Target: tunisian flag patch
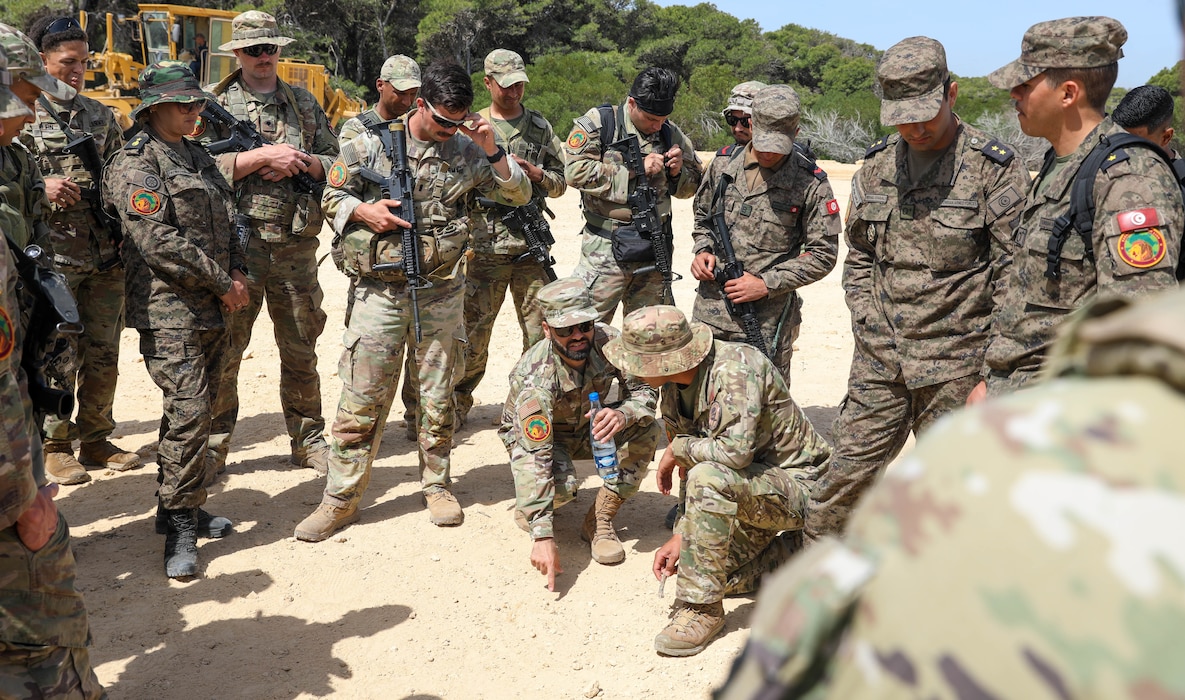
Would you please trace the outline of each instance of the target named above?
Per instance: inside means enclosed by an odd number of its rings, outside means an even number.
[[[836,199],[832,198],[825,203],[825,207],[827,215],[839,214],[840,208]]]
[[[1122,212],[1117,215],[1117,220],[1120,232],[1127,232],[1143,230],[1159,226],[1160,225],[1157,208],[1143,208],[1145,209],[1131,210]]]

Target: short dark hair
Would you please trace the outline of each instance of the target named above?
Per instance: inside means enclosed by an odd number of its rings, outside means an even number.
[[[668,69],[652,66],[639,73],[633,82],[630,93],[636,100],[643,102],[661,102],[673,100],[679,87],[679,80],[676,74]]]
[[[35,21],[30,27],[27,36],[42,53],[48,53],[61,44],[74,41],[88,42],[87,34],[80,28],[72,28],[50,34],[47,28],[54,22],[61,19],[69,19],[69,17],[47,15]]]
[[[1106,103],[1118,75],[1118,62],[1103,66],[1084,68],[1049,68],[1043,72],[1045,81],[1052,86],[1060,85],[1068,81],[1074,81],[1081,85],[1088,105],[1101,113],[1105,111]]]
[[[471,78],[467,72],[456,63],[449,61],[431,63],[422,75],[422,84],[419,91],[419,97],[432,106],[443,106],[451,111],[468,111],[473,104],[474,96]]]
[[[1172,95],[1164,88],[1152,85],[1143,85],[1129,91],[1112,112],[1113,122],[1126,129],[1135,128],[1145,128],[1151,131],[1157,131],[1168,127],[1173,118],[1174,104]]]

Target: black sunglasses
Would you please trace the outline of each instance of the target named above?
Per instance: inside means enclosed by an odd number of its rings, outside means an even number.
[[[45,31],[45,35],[63,32],[74,29],[81,30],[82,28],[78,21],[72,17],[58,18],[49,24]]]
[[[458,120],[449,119],[441,115],[432,104],[425,101],[430,111],[435,122],[439,125],[445,128],[459,128],[463,126],[467,120],[466,119]]]
[[[557,328],[551,328],[557,337],[564,338],[571,336],[576,329],[580,330],[582,333],[587,334],[591,331],[594,326],[594,321],[588,321],[572,326]]]
[[[726,123],[731,127],[735,126],[739,124],[745,128],[750,128],[751,122],[750,116],[740,117],[730,114],[725,116]]]
[[[279,47],[275,44],[256,44],[242,49],[244,53],[251,57],[258,57],[262,54],[266,54],[270,56],[274,55],[279,52]]]

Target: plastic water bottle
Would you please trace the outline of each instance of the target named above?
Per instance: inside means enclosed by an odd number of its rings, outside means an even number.
[[[598,473],[605,483],[615,483],[619,476],[619,470],[616,445],[612,437],[600,442],[592,433],[592,425],[597,413],[602,409],[599,392],[591,392],[589,396],[592,412],[590,423],[591,448]]]

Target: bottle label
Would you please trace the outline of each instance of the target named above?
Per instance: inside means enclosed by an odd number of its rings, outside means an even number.
[[[603,480],[613,480],[617,478],[618,474],[618,461],[615,453],[605,454],[594,458],[597,470]]]

